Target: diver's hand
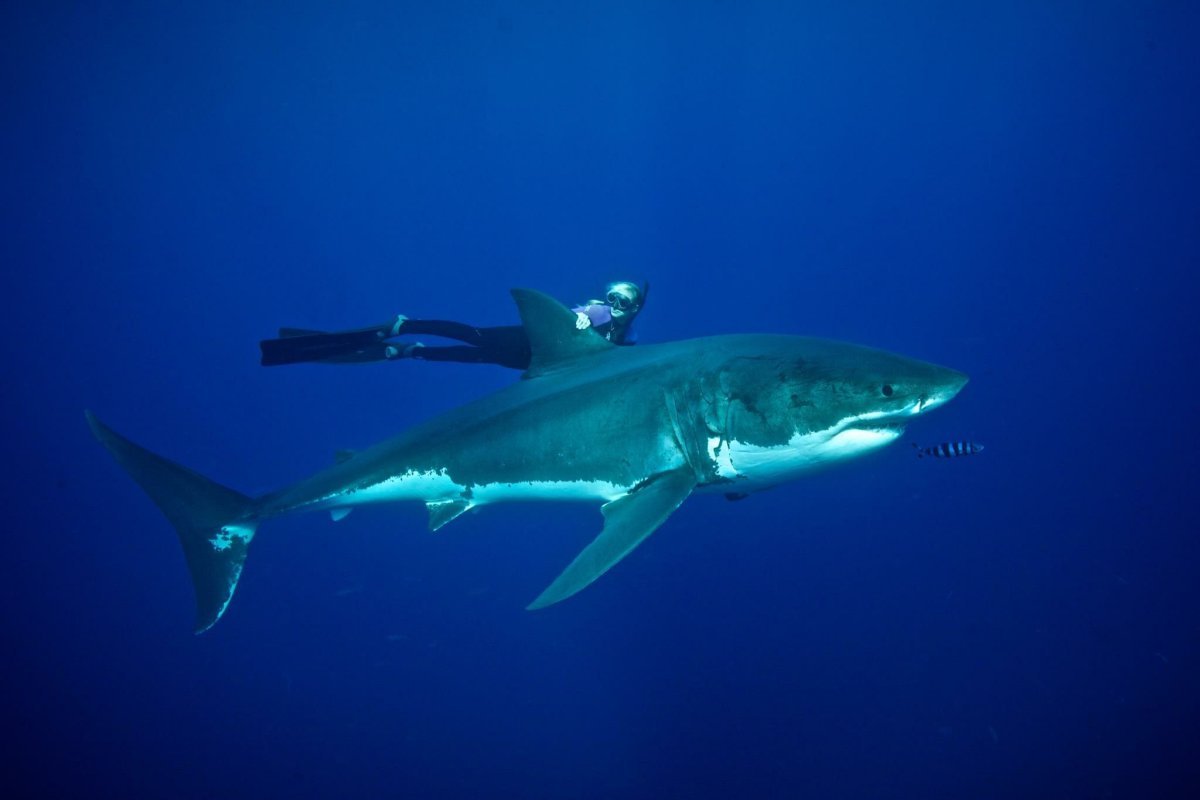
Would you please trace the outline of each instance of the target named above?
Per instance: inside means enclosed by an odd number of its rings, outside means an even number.
[[[584,330],[591,326],[591,321],[587,314],[583,312],[576,312],[576,330]]]

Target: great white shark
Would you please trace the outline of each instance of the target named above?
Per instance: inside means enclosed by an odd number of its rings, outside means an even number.
[[[532,361],[522,381],[430,420],[279,491],[252,499],[132,443],[86,412],[93,433],[159,507],[177,531],[193,581],[197,607],[196,633],[212,627],[229,605],[260,522],[294,512],[326,510],[337,520],[361,505],[417,499],[427,504],[430,528],[435,531],[473,507],[504,501],[569,500],[601,502],[604,524],[600,533],[528,607],[535,610],[559,602],[588,586],[650,535],[694,492],[718,492],[738,496],[789,481],[814,470],[871,453],[899,438],[906,423],[950,401],[968,381],[961,372],[867,347],[812,338],[778,335],[731,335],[617,348],[590,329],[578,330],[574,313],[543,293],[519,289],[512,292],[531,343]]]

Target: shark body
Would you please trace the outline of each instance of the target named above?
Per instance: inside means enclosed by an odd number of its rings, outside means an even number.
[[[968,381],[960,372],[866,347],[811,338],[763,335],[721,336],[629,348],[613,346],[591,330],[577,330],[574,313],[547,296],[528,290],[513,290],[534,354],[525,380],[439,416],[284,489],[259,498],[246,497],[133,444],[88,413],[93,432],[176,525],[197,595],[197,633],[212,627],[228,607],[258,524],[265,519],[303,511],[326,510],[337,520],[362,504],[415,500],[426,503],[434,531],[474,506],[513,500],[576,500],[601,502],[605,521],[602,532],[529,607],[541,608],[571,596],[599,577],[658,527],[692,492],[715,491],[739,496],[797,478],[804,473],[871,452],[899,438],[907,422],[950,400]]]

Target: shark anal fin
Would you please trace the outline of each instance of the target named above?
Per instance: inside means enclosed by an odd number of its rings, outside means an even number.
[[[606,524],[599,536],[581,552],[561,574],[526,608],[533,610],[543,608],[570,597],[597,579],[630,552],[665,521],[688,497],[697,484],[694,472],[688,466],[656,476],[628,494],[602,506]]]
[[[590,328],[580,329],[576,326],[577,314],[547,295],[530,289],[513,289],[512,294],[518,308],[522,323],[530,341],[531,357],[530,365],[523,377],[532,378],[554,370],[578,358],[612,349],[614,345]]]
[[[429,516],[429,527],[431,531],[436,531],[474,506],[468,500],[454,500],[432,501],[426,503]]]

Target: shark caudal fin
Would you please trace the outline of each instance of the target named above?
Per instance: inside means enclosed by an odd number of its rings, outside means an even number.
[[[86,417],[94,435],[150,497],[175,527],[182,545],[193,583],[197,604],[196,634],[211,627],[223,614],[235,590],[257,522],[252,513],[255,501],[145,449],[114,432],[88,411]]]
[[[523,326],[530,340],[531,362],[523,377],[533,378],[555,370],[581,357],[609,350],[616,346],[590,328],[579,329],[576,324],[577,314],[546,294],[531,289],[513,289],[511,293],[517,305]]]

